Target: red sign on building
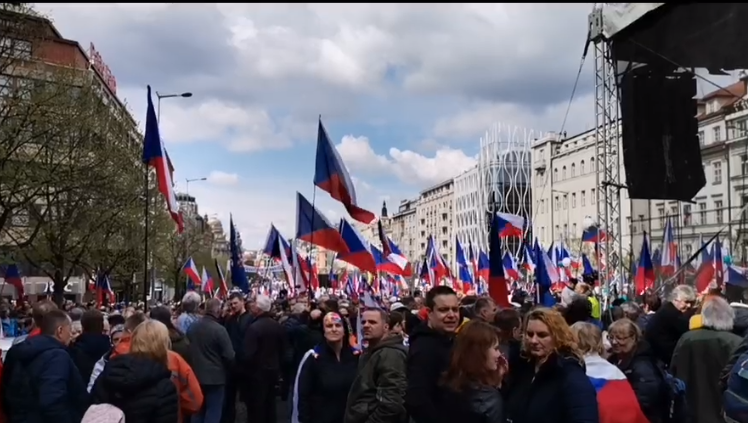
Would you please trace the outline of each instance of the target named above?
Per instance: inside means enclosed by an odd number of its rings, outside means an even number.
[[[110,69],[103,60],[99,52],[95,48],[93,43],[90,43],[90,48],[89,53],[91,65],[102,77],[105,83],[116,96],[117,86],[116,79],[112,73]]]

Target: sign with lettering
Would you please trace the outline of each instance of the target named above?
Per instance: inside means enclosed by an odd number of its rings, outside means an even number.
[[[103,60],[99,52],[95,48],[94,44],[90,42],[89,56],[92,67],[99,73],[110,90],[116,95],[117,90],[117,86],[116,79],[107,65]]]

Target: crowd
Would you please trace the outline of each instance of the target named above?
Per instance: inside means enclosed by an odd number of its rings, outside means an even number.
[[[603,309],[588,284],[572,281],[564,291],[556,308],[543,308],[527,303],[500,310],[489,297],[459,297],[449,286],[435,286],[424,294],[379,300],[376,306],[326,295],[314,300],[232,293],[226,301],[203,299],[196,292],[188,292],[179,304],[101,309],[67,304],[61,310],[49,300],[11,310],[8,304],[0,304],[0,316],[5,334],[14,333],[14,345],[5,353],[0,386],[0,420],[13,423],[143,422],[275,423],[278,397],[291,409],[291,423],[597,423],[748,422],[748,309],[743,296],[729,299],[717,289],[699,297],[689,285],[676,286],[664,301],[653,292],[631,301],[618,300]]]

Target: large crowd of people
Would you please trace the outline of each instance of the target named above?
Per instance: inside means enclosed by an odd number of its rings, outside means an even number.
[[[676,286],[664,300],[652,291],[632,301],[617,300],[603,307],[586,283],[572,281],[554,308],[537,307],[530,302],[501,310],[489,297],[459,296],[447,285],[397,298],[377,299],[377,306],[334,295],[321,295],[317,299],[255,296],[234,292],[224,301],[188,292],[179,303],[150,307],[115,305],[104,308],[39,301],[32,306],[0,304],[0,320],[5,335],[14,337],[14,345],[4,352],[0,390],[0,420],[11,423],[48,423],[111,422],[276,423],[279,400],[289,411],[291,423],[676,423],[748,422],[748,306],[742,297],[729,299],[717,289],[699,296],[687,285]]]

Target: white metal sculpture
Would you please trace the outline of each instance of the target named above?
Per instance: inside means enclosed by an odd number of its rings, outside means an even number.
[[[477,235],[482,249],[487,251],[488,243],[488,230],[490,223],[489,216],[496,212],[504,212],[524,216],[529,223],[532,219],[531,194],[531,147],[534,140],[541,138],[546,134],[538,131],[498,122],[490,127],[480,141],[478,176],[479,209],[478,218],[479,228],[484,229]],[[503,247],[516,257],[520,252],[521,244],[520,240],[507,240]],[[531,225],[527,224],[526,235]]]

